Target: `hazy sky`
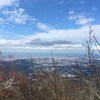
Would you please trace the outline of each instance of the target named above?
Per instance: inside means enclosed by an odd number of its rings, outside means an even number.
[[[74,53],[78,53],[82,51],[83,49],[82,44],[87,37],[88,35],[89,25],[91,25],[98,40],[100,40],[100,0],[0,0],[0,48],[2,51],[9,52],[49,52],[52,50],[58,52]]]

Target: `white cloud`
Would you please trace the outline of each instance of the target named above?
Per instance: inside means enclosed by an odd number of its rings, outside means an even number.
[[[84,47],[81,45],[76,44],[78,45],[70,45],[64,44],[66,45],[56,45],[45,47],[47,46],[33,46],[35,47],[29,46],[13,46],[10,48],[17,49],[30,50],[60,50],[73,49],[78,48],[76,49]]]
[[[79,16],[80,18],[76,20],[76,24],[85,25],[85,24],[89,24],[95,20],[94,18],[87,18],[84,16]]]
[[[79,2],[82,4],[84,4],[86,2],[83,0]]]
[[[83,26],[83,27],[75,29],[52,29],[47,32],[47,31],[42,32],[38,33],[32,35],[22,36],[18,39],[16,40],[12,40],[2,39],[1,37],[0,42],[0,46],[2,49],[4,45],[5,47],[9,48],[7,50],[11,49],[12,47],[13,49],[14,50],[19,49],[21,52],[22,48],[24,52],[24,50],[49,50],[51,49],[56,50],[54,49],[58,50],[60,49],[61,50],[70,49],[74,50],[78,49],[82,50],[82,43],[83,43],[86,41],[84,40],[88,38],[89,27],[87,26]],[[95,33],[96,36],[98,41],[100,42],[100,25],[92,25],[92,27],[94,30],[93,34]],[[34,44],[27,44],[28,42],[32,42],[34,40],[36,41],[34,42],[32,43]],[[43,43],[39,43],[39,41],[42,42]],[[40,40],[38,41],[35,40],[38,40],[39,38]],[[71,42],[66,42],[69,41]],[[48,44],[49,42],[49,46]]]
[[[83,14],[77,14],[73,11],[70,11],[69,14],[69,20],[74,21],[75,21],[76,24],[83,25],[89,24],[95,20],[94,18],[87,17]]]
[[[47,25],[43,23],[38,22],[36,25],[37,27],[38,28],[44,31],[48,31],[52,29],[52,27]]]
[[[29,21],[34,22],[35,20],[36,19],[32,17],[27,14],[24,9],[20,8],[19,9],[11,10],[3,10],[2,13],[5,17],[5,21],[7,22],[11,22],[17,24],[25,24]]]
[[[27,48],[27,45],[31,47],[33,49],[40,49],[38,50],[43,49],[63,49],[61,50],[68,49],[73,49],[77,48],[75,49],[79,48],[82,49],[82,42],[83,44],[85,40],[88,36],[89,27],[87,26],[83,26],[85,27],[82,27],[78,29],[72,29],[66,30],[54,29],[50,30],[47,32],[41,32],[34,35],[26,36],[24,36],[24,46],[25,44]],[[94,25],[93,28],[97,34],[98,37],[100,37],[100,35],[98,34],[100,31],[100,30],[97,29],[100,27],[100,25]],[[31,44],[27,44],[28,42],[32,42]],[[66,41],[71,41],[70,43]]]
[[[0,18],[0,24],[3,24],[5,21],[3,18]]]
[[[0,12],[0,24],[6,24],[4,25],[9,24],[24,24],[29,23],[34,24],[36,20],[36,19],[28,14],[25,10],[26,9],[20,8],[19,3],[20,5],[20,0],[0,0],[0,9],[1,7]]]
[[[88,26],[83,26],[85,27],[82,27],[78,29],[71,29],[67,30],[57,29],[50,30],[49,32],[44,32],[38,33],[34,35],[32,35],[25,37],[25,40],[30,41],[32,41],[36,39],[41,39],[41,41],[45,41],[47,44],[48,42],[51,43],[50,41],[58,41],[62,42],[62,45],[60,42],[60,45],[59,44],[50,45],[53,46],[59,45],[60,46],[65,45],[63,43],[61,40],[66,41],[71,41],[72,42],[68,44],[67,42],[66,43],[67,47],[69,45],[70,46],[71,44],[74,48],[76,44],[77,45],[81,45],[85,40],[88,36],[89,28]],[[98,38],[99,41],[100,39],[100,33],[99,35],[100,31],[100,25],[94,25],[92,26],[94,30],[94,32]],[[41,46],[43,46],[42,44]]]
[[[69,12],[70,15],[74,15],[76,13],[73,11],[69,11]]]
[[[20,45],[20,43],[21,45],[20,40],[10,40],[4,39],[0,39],[0,45],[7,45],[5,46],[10,45],[10,46],[13,45]]]
[[[96,7],[92,7],[92,10],[95,11],[98,9]]]
[[[57,3],[60,5],[64,4],[64,1],[61,1]]]
[[[100,50],[100,46],[95,46],[93,49],[95,50]],[[100,51],[99,51],[99,52],[100,52]]]
[[[20,0],[0,0],[0,8],[6,7],[14,5],[14,6],[18,6],[19,2],[18,1]]]
[[[21,49],[26,50],[24,49],[28,50],[27,49],[29,50],[30,48],[30,50],[35,49],[29,46],[14,46],[10,48],[15,49]]]

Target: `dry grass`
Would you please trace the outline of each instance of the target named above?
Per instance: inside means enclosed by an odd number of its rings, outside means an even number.
[[[40,71],[39,73],[38,71],[36,78],[34,79],[31,78],[31,79],[21,73],[14,73],[13,76],[15,78],[12,83],[11,81],[12,77],[11,76],[7,82],[7,80],[5,81],[3,79],[3,83],[1,81],[0,90],[0,100],[100,100],[93,94],[95,93],[91,91],[91,87],[85,84],[83,80],[73,80],[69,78],[65,78],[59,75],[59,73],[45,71]],[[4,82],[5,82],[5,83],[7,84],[5,88],[3,84]],[[8,84],[7,83],[8,81]],[[8,86],[8,89],[7,87]]]

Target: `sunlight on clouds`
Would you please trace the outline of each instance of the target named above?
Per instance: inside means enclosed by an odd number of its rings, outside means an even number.
[[[85,0],[80,1],[81,4],[84,4],[85,2]]]
[[[33,24],[36,20],[34,17],[29,15],[24,8],[19,7],[19,2],[20,4],[19,0],[0,0],[0,8],[3,8],[1,9],[0,10],[0,24],[4,25],[11,24],[23,24],[21,25],[28,23],[32,23]]]
[[[100,46],[97,46],[92,49],[96,50],[100,50]]]
[[[35,21],[35,18],[32,17],[27,14],[24,9],[20,8],[19,9],[9,10],[4,10],[2,11],[3,15],[7,18],[6,19],[5,18],[6,22],[11,22],[17,24],[26,24],[28,20],[29,21]]]
[[[71,45],[65,44],[63,45],[55,45],[47,47],[43,46],[33,46],[35,47],[31,46],[13,46],[10,48],[17,49],[30,50],[57,50],[55,49],[60,50],[73,49],[78,48],[76,49],[84,47],[81,45]]]
[[[63,0],[57,3],[60,5],[64,4],[64,1]]]
[[[69,18],[67,18],[71,21],[74,21],[76,23],[74,24],[84,25],[89,24],[95,20],[94,18],[87,17],[83,14],[82,13],[80,14],[81,13],[78,14],[73,11],[69,11]]]
[[[18,40],[12,40],[0,39],[0,45],[7,45],[5,46],[10,45],[19,45],[20,43],[20,41]]]
[[[72,49],[77,48],[81,48],[82,44],[88,36],[88,32],[89,28],[90,27],[86,26],[76,29],[63,30],[59,29],[55,29],[51,30],[48,32],[41,32],[34,35],[29,35],[25,37],[24,36],[24,40],[28,40],[26,41],[28,42],[24,41],[25,43],[23,44],[28,45],[34,48],[38,47],[43,48],[41,47],[45,48],[43,47],[48,48],[56,48],[54,49],[59,48],[63,48],[61,49],[68,48],[66,49],[70,48],[74,48]],[[98,37],[100,37],[100,30],[98,30],[100,27],[100,25],[93,25],[93,29],[96,30],[93,32],[97,34],[95,35]]]
[[[78,16],[80,17],[76,22],[76,24],[85,25],[85,24],[89,24],[95,20],[94,18],[87,18],[84,16]]]
[[[0,24],[3,24],[5,21],[3,18],[0,18]]]
[[[82,43],[84,43],[86,38],[88,38],[89,27],[87,26],[83,26],[83,27],[75,29],[52,29],[47,32],[48,31],[41,32],[31,35],[26,35],[28,36],[22,35],[22,37],[17,40],[12,40],[2,39],[1,37],[0,42],[0,47],[3,48],[5,48],[2,46],[4,46],[9,49],[6,50],[12,49],[11,48],[14,50],[18,49],[21,50],[23,49],[23,51],[26,50],[32,50],[30,51],[35,50],[51,50],[49,49],[58,50],[56,49],[61,50],[70,49],[74,50],[75,49],[79,49],[77,48],[81,49],[83,48]],[[94,30],[93,34],[94,32],[96,35],[98,40],[100,40],[100,25],[92,25],[92,26]],[[10,48],[9,47],[10,45]]]
[[[94,11],[96,11],[98,9],[95,7],[90,8]]]
[[[52,49],[56,51],[57,50],[63,50],[72,49],[73,51],[79,48],[81,50],[83,46],[82,47],[82,43],[84,43],[85,39],[88,38],[89,25],[93,22],[95,22],[95,25],[91,25],[94,30],[94,32],[96,35],[98,40],[100,40],[100,30],[99,19],[98,21],[99,16],[97,12],[99,8],[98,6],[94,5],[94,2],[92,5],[92,1],[80,0],[31,0],[0,0],[0,48],[4,48],[6,51],[10,51],[12,49],[16,51],[18,50],[21,51],[46,50],[48,51]]]
[[[0,0],[0,8],[1,8],[14,5],[14,6],[18,6],[19,2],[18,1],[20,0]]]
[[[48,31],[54,28],[43,23],[37,22],[36,26],[38,26],[36,27],[44,31]]]

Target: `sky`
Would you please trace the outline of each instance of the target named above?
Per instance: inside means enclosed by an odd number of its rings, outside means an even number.
[[[0,50],[4,52],[22,52],[27,53],[31,52],[36,53],[47,53],[52,51],[58,53],[82,53],[84,50],[83,44],[88,36],[89,28],[90,25],[94,31],[93,31],[99,42],[100,38],[100,19],[99,21],[100,14],[100,10],[99,12],[100,6],[100,0],[49,0],[0,0]],[[100,48],[99,45],[98,48]]]

